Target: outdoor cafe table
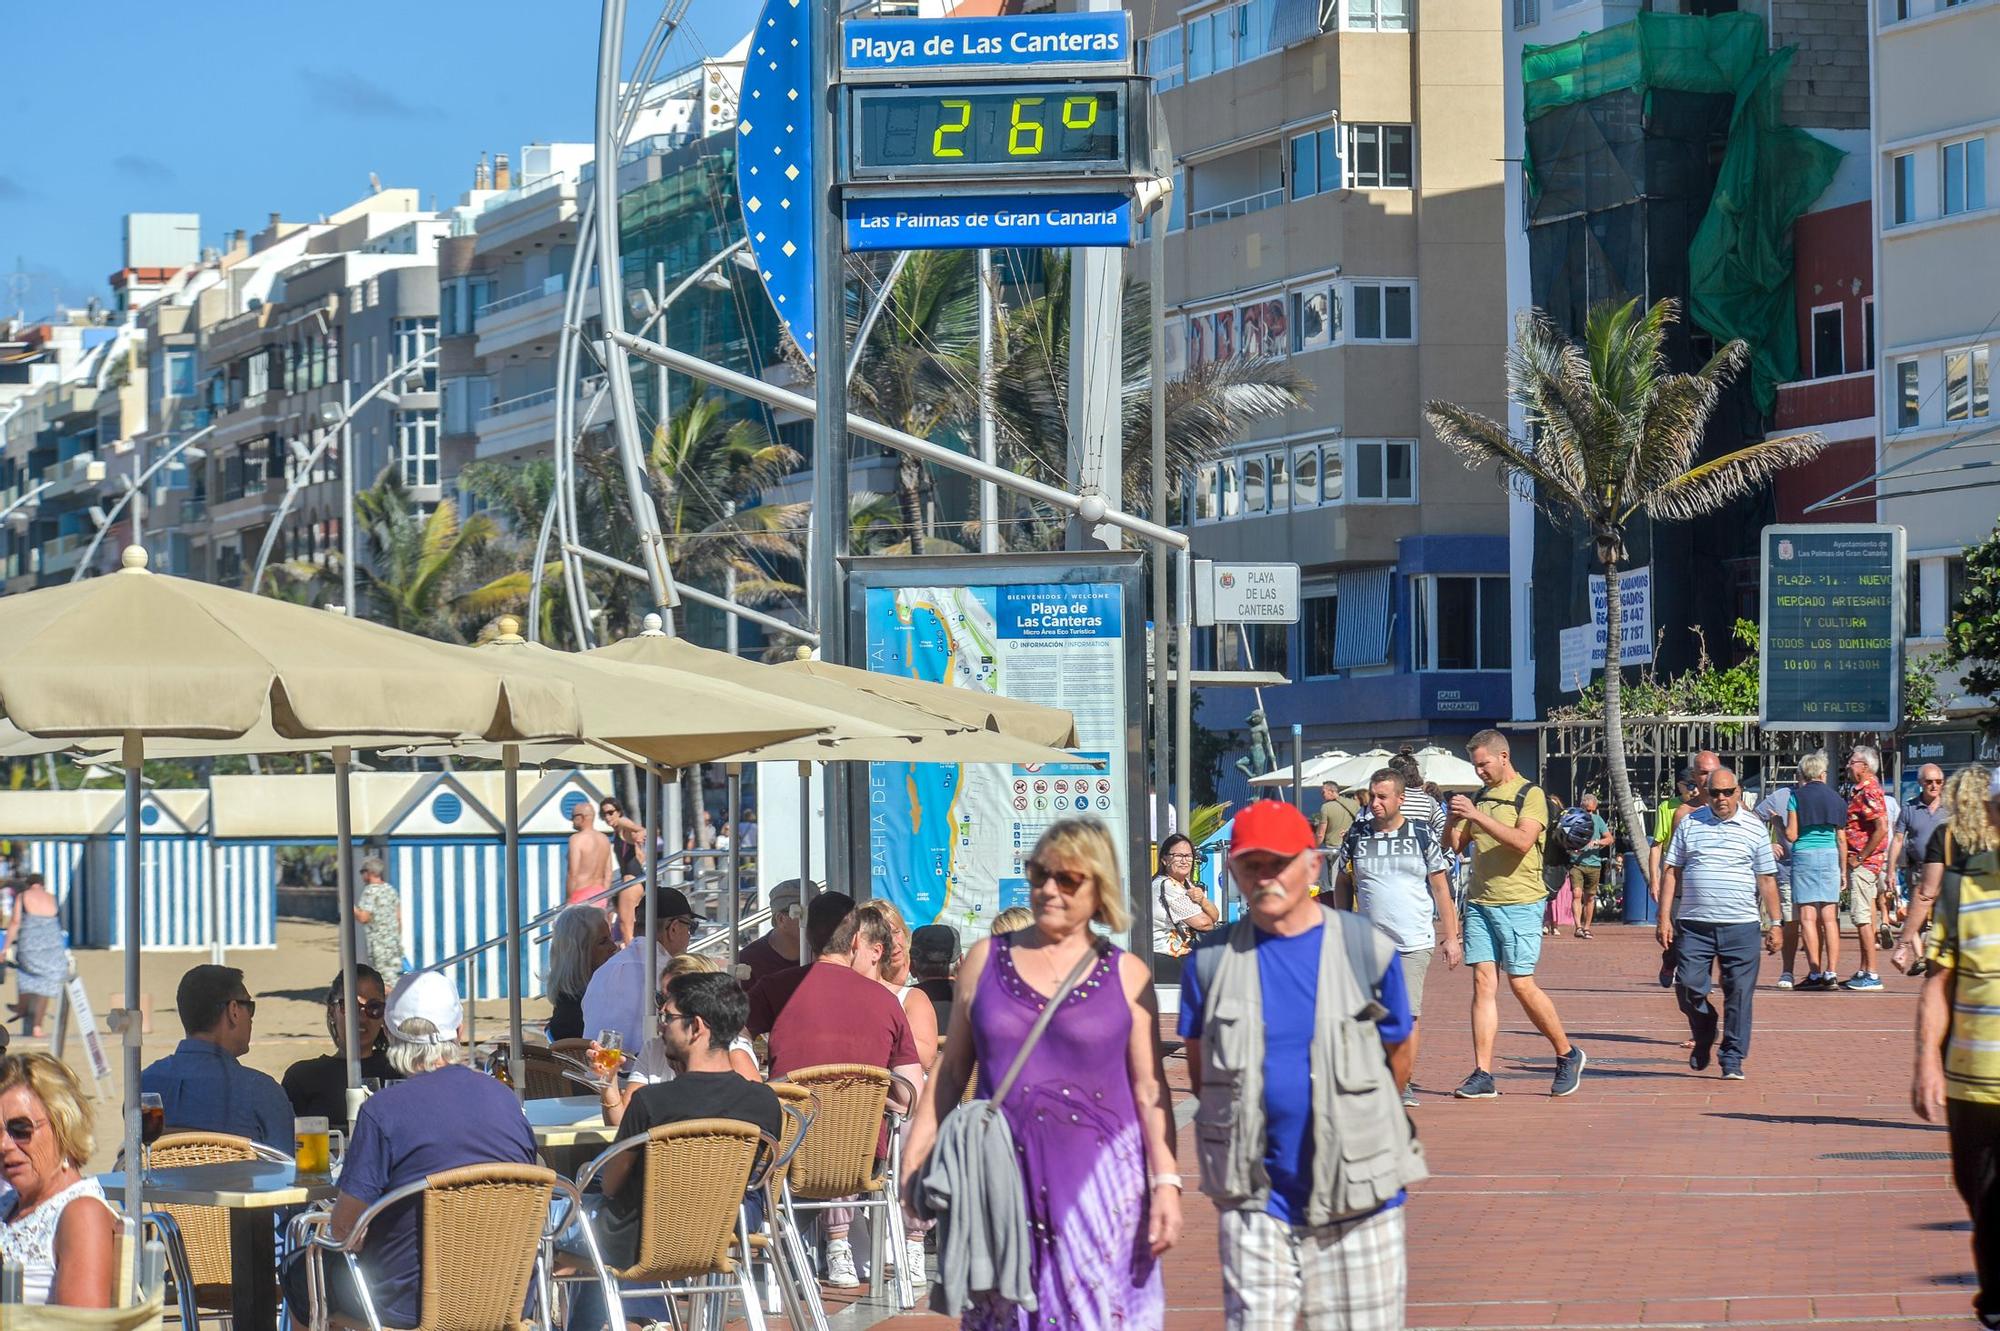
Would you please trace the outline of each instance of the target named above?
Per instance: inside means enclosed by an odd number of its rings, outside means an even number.
[[[232,1265],[232,1320],[238,1331],[257,1331],[277,1326],[276,1248],[273,1211],[335,1197],[338,1186],[329,1176],[300,1176],[291,1162],[252,1160],[152,1169],[145,1179],[145,1200],[150,1204],[222,1207],[229,1212]],[[125,1174],[115,1171],[97,1176],[100,1184],[110,1196],[123,1194]]]
[[[576,1168],[598,1150],[614,1141],[618,1129],[604,1122],[600,1100],[595,1095],[529,1099],[522,1105],[538,1146],[551,1167],[567,1176],[574,1176]]]

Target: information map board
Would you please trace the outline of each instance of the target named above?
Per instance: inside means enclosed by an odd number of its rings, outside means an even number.
[[[984,935],[995,913],[1028,900],[1023,864],[1044,829],[1059,818],[1088,815],[1110,825],[1127,882],[1147,864],[1133,842],[1143,701],[1141,645],[1144,610],[1136,555],[1010,556],[1005,565],[980,557],[856,560],[849,567],[850,604],[868,669],[1059,707],[1072,712],[1079,741],[1076,764],[975,765],[872,763],[868,783],[868,840],[872,895],[893,901],[912,927],[934,922],[953,924],[967,943]]]
[[[1905,533],[1901,527],[1865,524],[1767,526],[1762,533],[1760,684],[1760,722],[1767,729],[1822,731],[1894,730],[1900,723],[1902,699]]]

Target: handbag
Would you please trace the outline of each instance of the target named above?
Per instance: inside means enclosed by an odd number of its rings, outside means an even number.
[[[982,1294],[991,1293],[1030,1312],[1037,1308],[1030,1254],[1026,1198],[1010,1125],[999,1109],[1023,1072],[1027,1061],[1065,1000],[1100,960],[1103,944],[1094,943],[1054,992],[1028,1032],[1009,1069],[989,1098],[964,1102],[939,1124],[936,1142],[914,1187],[911,1203],[918,1215],[939,1222],[936,1282],[931,1299],[933,1311],[959,1316]]]

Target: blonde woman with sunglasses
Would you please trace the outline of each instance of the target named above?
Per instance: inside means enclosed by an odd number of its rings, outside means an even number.
[[[22,1270],[24,1303],[101,1309],[110,1306],[115,1258],[116,1221],[97,1182],[80,1171],[93,1150],[91,1111],[73,1074],[64,1064],[44,1053],[0,1056],[0,1170],[14,1195],[0,1219],[0,1257]]]

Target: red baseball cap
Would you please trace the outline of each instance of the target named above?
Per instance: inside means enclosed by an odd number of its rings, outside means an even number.
[[[1317,839],[1309,822],[1295,806],[1279,800],[1259,799],[1235,815],[1230,842],[1231,857],[1254,851],[1273,853],[1289,858],[1316,847]]]

